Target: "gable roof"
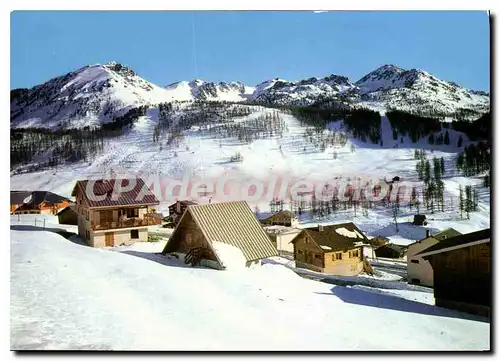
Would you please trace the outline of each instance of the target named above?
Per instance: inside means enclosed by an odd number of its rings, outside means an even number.
[[[11,204],[26,204],[30,206],[39,206],[42,202],[55,204],[60,203],[65,201],[69,201],[69,199],[65,197],[59,195],[48,191],[35,191],[31,192],[27,191],[11,191]]]
[[[407,252],[407,246],[395,244],[393,243],[388,243],[386,244],[376,248],[375,251],[376,252],[383,249],[387,248],[393,250],[398,253],[403,254]]]
[[[433,254],[441,253],[450,251],[456,249],[462,248],[476,244],[489,242],[491,237],[491,228],[465,234],[461,234],[457,236],[445,239],[434,245],[416,254],[422,257],[429,256]]]
[[[170,208],[177,205],[177,203],[180,203],[182,205],[187,205],[185,206],[193,205],[197,205],[198,203],[198,202],[190,200],[178,200],[180,201],[176,201],[176,202],[169,205],[168,208]]]
[[[77,213],[76,208],[76,204],[73,203],[59,210],[56,214],[56,215],[60,215],[64,213],[69,211],[73,211],[73,212]]]
[[[442,240],[457,236],[462,234],[462,233],[452,228],[449,228],[428,237],[426,237],[422,239],[409,244],[408,247],[418,244],[419,244],[424,241],[430,239],[434,239],[438,241],[442,241]]]
[[[10,203],[11,205],[18,204],[23,204],[25,199],[30,196],[32,192],[28,191],[11,191],[10,194]]]
[[[264,219],[265,221],[270,220],[277,216],[282,216],[289,217],[293,219],[293,218],[297,218],[295,214],[295,213],[292,212],[287,210],[281,210]]]
[[[462,234],[462,233],[452,228],[449,228],[436,234],[429,236],[440,241],[441,241],[445,239],[457,236]]]
[[[82,180],[77,182],[72,192],[74,197],[79,189],[83,197],[90,208],[116,206],[141,205],[154,205],[159,204],[158,200],[140,177],[136,179],[127,179],[93,180],[93,192],[99,199],[103,196],[106,196],[101,200],[97,200],[89,198],[86,191],[89,180]],[[127,191],[123,191],[118,194],[114,194],[115,184],[119,184],[125,189],[131,180],[137,182],[132,190]]]
[[[366,242],[369,240],[353,222],[324,226],[322,231],[320,231],[320,226],[308,228],[303,228],[303,232],[313,239],[314,242],[318,244],[324,253],[325,252],[337,251],[356,247],[355,242]],[[349,236],[349,233],[355,233],[356,237]],[[328,250],[323,248],[320,246],[325,246],[329,248]],[[291,242],[293,243],[299,238],[296,238]]]
[[[232,202],[214,203],[188,206],[179,224],[180,225],[188,213],[192,216],[194,221],[205,236],[207,242],[211,243],[215,241],[224,243],[238,248],[241,250],[247,261],[251,261],[279,255],[276,249],[258,221],[249,206],[245,201],[234,201]],[[170,238],[173,239],[176,232],[180,232],[181,227],[178,226]],[[167,250],[168,242],[164,249]]]

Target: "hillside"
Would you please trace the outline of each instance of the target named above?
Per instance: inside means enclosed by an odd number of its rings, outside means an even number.
[[[407,134],[394,141],[391,123],[386,116],[381,117],[381,145],[363,141],[353,137],[342,120],[330,122],[321,134],[317,134],[288,112],[258,107],[230,105],[218,115],[211,115],[216,121],[200,125],[190,125],[196,114],[206,114],[209,108],[194,108],[189,111],[186,104],[169,114],[171,121],[183,129],[182,133],[173,133],[167,130],[155,139],[156,130],[161,122],[157,109],[151,109],[122,135],[104,140],[102,151],[83,160],[29,172],[12,172],[11,177],[11,189],[44,189],[69,197],[77,179],[103,177],[119,174],[143,177],[149,181],[162,200],[161,210],[167,210],[167,206],[177,198],[179,189],[167,191],[167,186],[186,178],[190,184],[200,181],[211,182],[214,201],[223,201],[224,197],[217,188],[224,176],[234,178],[225,184],[225,193],[232,199],[246,199],[252,207],[262,213],[271,211],[270,201],[281,192],[281,181],[288,180],[288,189],[300,180],[306,179],[318,184],[326,180],[353,180],[357,178],[381,180],[399,176],[403,181],[416,187],[419,199],[423,200],[424,183],[417,178],[415,149],[425,149],[430,160],[434,157],[444,159],[444,212],[435,207],[433,212],[423,207],[421,211],[431,219],[429,227],[435,230],[453,227],[463,232],[487,228],[490,224],[490,190],[483,186],[481,177],[465,177],[456,170],[456,160],[464,145],[473,144],[463,132],[443,128],[438,134],[449,133],[450,145],[429,144],[426,136],[413,143]],[[353,221],[371,235],[383,235],[405,244],[424,237],[425,228],[408,225],[417,210],[404,203],[399,213],[400,231],[395,230],[391,204],[380,205],[367,209],[341,208],[322,217],[311,215],[307,209],[300,217],[303,224]],[[478,211],[471,213],[470,220],[459,214],[459,186],[472,185],[479,193]],[[241,189],[248,182],[261,182],[266,189],[260,198],[245,196]],[[286,196],[281,196],[285,203],[285,208],[297,211],[297,205],[291,203]],[[227,117],[231,112],[238,116],[222,121],[220,117]],[[462,147],[457,147],[459,137],[464,138]],[[249,115],[239,115],[245,110],[251,111]],[[188,193],[186,197],[203,195]],[[239,154],[241,159],[230,159]]]

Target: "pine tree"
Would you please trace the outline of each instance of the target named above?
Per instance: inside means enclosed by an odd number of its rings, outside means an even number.
[[[430,173],[430,168],[431,168],[429,160],[427,159],[424,164],[424,176],[423,178],[425,183],[427,183],[429,182],[431,178]]]
[[[442,156],[440,159],[441,173],[442,177],[443,176],[445,172],[445,168],[444,159]]]
[[[463,192],[462,186],[460,184],[459,186],[459,206],[460,214],[461,218],[463,218],[463,214],[465,206]]]
[[[450,143],[449,134],[448,130],[446,130],[444,138],[444,143],[445,145],[449,145]]]
[[[462,135],[460,135],[457,143],[457,147],[462,147],[463,141]]]

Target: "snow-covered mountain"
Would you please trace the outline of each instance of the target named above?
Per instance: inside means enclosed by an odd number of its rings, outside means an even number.
[[[11,92],[11,125],[20,127],[53,126],[67,122],[70,126],[79,127],[104,123],[111,121],[114,116],[123,114],[129,108],[171,100],[172,98],[166,90],[151,83],[137,75],[132,69],[115,62],[111,62],[104,65],[98,65],[86,66],[63,76],[57,77],[30,89],[19,89]]]
[[[357,91],[357,87],[349,81],[347,77],[332,74],[332,75],[322,78],[313,77],[295,82],[292,82],[278,78],[266,81],[257,86],[253,95],[253,99],[257,101],[282,104],[283,105],[309,105],[326,98],[331,99],[337,99],[340,95],[355,96]]]
[[[404,110],[411,110],[434,111],[449,114],[461,109],[467,109],[480,113],[489,111],[490,97],[486,92],[469,90],[454,83],[441,80],[424,71],[416,69],[406,70],[394,65],[384,65],[363,77],[355,83],[359,90],[362,102],[374,103],[386,108],[396,108]]]
[[[184,81],[176,82],[165,87],[166,89],[173,98],[178,101],[200,100],[215,101],[242,101],[250,98],[256,88],[246,86],[240,82],[229,82],[231,83],[221,82],[217,83],[213,82],[206,82],[200,79],[196,79],[190,82]]]
[[[454,83],[441,80],[421,70],[414,69],[406,70],[393,65],[384,65],[353,83],[346,76],[332,75],[321,78],[314,77],[297,81],[290,81],[278,78],[265,81],[254,87],[248,86],[240,82],[208,82],[198,79],[191,81],[181,81],[164,87],[160,87],[142,78],[129,68],[116,62],[111,62],[104,65],[87,66],[29,89],[16,89],[11,92],[11,127],[55,127],[63,124],[70,127],[79,127],[97,125],[112,121],[114,117],[122,115],[129,109],[145,105],[152,107],[163,102],[200,100],[205,101],[253,101],[261,104],[295,106],[304,106],[321,103],[341,102],[349,106],[364,106],[384,111],[389,108],[451,115],[462,109],[478,114],[488,111],[490,104],[489,94],[483,92],[468,90]]]

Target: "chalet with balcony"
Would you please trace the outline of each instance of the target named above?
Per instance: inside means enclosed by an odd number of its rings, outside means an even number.
[[[142,179],[112,179],[110,180],[86,180],[78,181],[73,190],[72,194],[76,199],[76,209],[78,216],[78,232],[81,237],[87,240],[88,244],[93,247],[106,247],[132,244],[137,241],[148,241],[148,227],[157,223],[152,218],[147,216],[153,206],[158,205],[159,201],[146,185]]]

